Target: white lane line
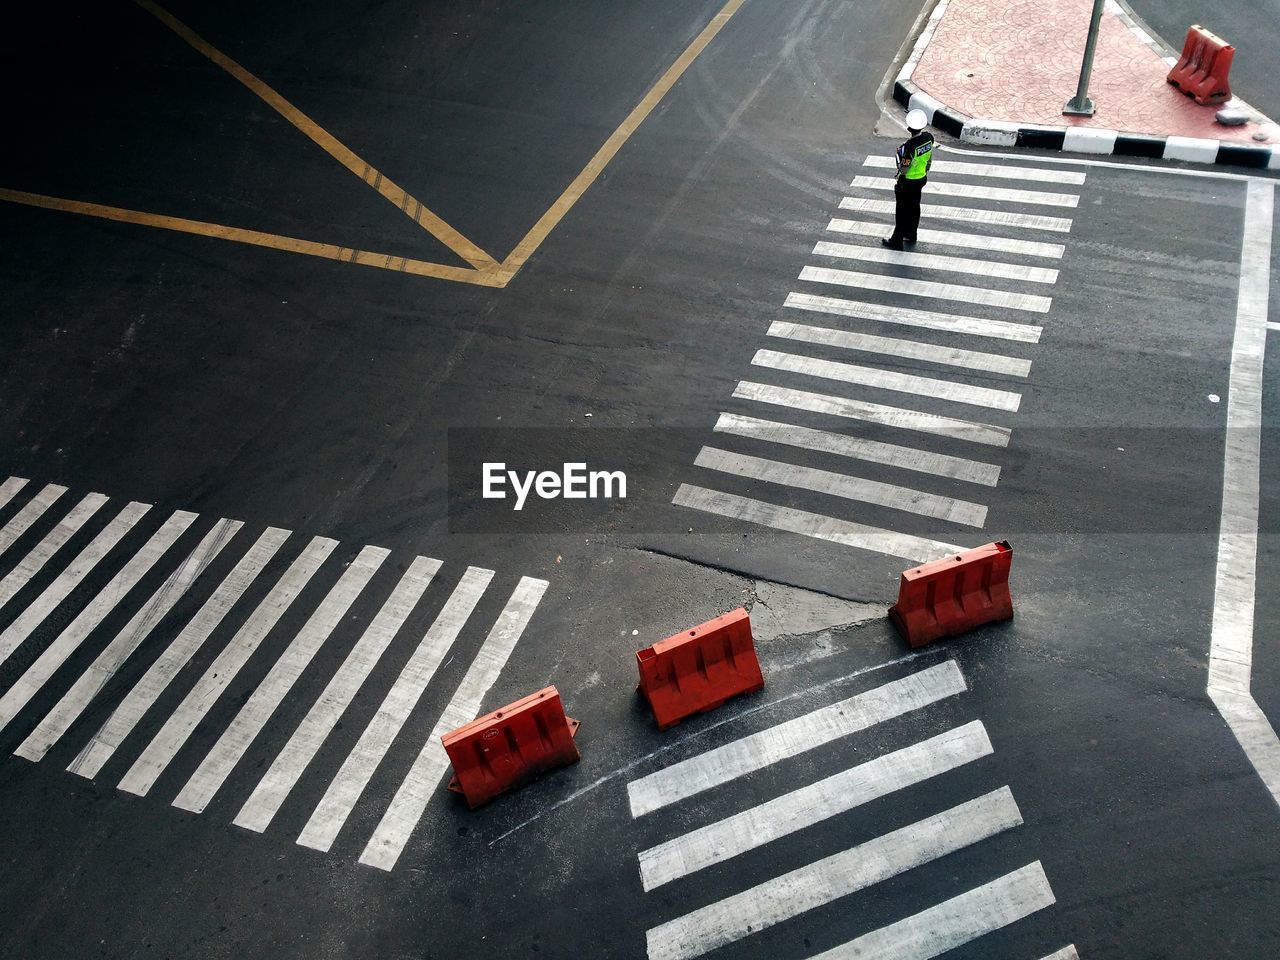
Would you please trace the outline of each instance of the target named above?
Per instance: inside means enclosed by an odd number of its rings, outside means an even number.
[[[1065,245],[970,233],[966,233],[926,229],[917,229],[917,239],[920,243],[1055,259],[1061,259],[1065,252]],[[826,230],[833,232],[880,238],[887,237],[891,228],[884,223],[835,218],[829,222]]]
[[[50,506],[67,491],[67,487],[54,484],[48,484],[19,510],[15,515],[0,531],[0,554],[2,554],[37,521]],[[13,496],[11,491],[7,496],[0,496],[0,508]]]
[[[105,495],[90,493],[79,502],[0,582],[0,608],[6,605],[45,565],[108,499]]]
[[[695,466],[741,477],[876,505],[980,528],[985,524],[987,508],[980,504],[859,477],[752,456],[733,453],[722,449],[703,446],[695,460]]]
[[[398,677],[329,786],[297,840],[298,844],[322,851],[328,851],[372,777],[417,704],[438,667],[470,617],[493,577],[494,571],[470,566]]]
[[[420,599],[441,566],[441,561],[417,556],[379,612],[271,765],[233,821],[239,826],[260,832],[265,830],[349,705]]]
[[[29,481],[25,478],[13,477],[8,477],[0,486],[0,509],[7,505],[26,485]]]
[[[1280,739],[1251,693],[1252,650],[1254,641],[1259,513],[1263,370],[1269,302],[1270,266],[1273,224],[1274,182],[1250,181],[1247,189],[1237,307],[1227,399],[1222,501],[1209,660],[1208,692],[1273,799],[1280,805]]]
[[[826,431],[729,413],[721,413],[713,430],[719,432],[882,464],[931,475],[946,477],[993,487],[997,485],[1001,467],[993,464]]]
[[[196,813],[203,811],[276,711],[314,657],[390,553],[388,549],[366,545],[351,563],[258,685],[173,801],[174,806]]]
[[[1083,185],[1087,175],[1083,172],[1015,165],[975,163],[937,159],[932,162],[930,173],[950,173],[962,176],[974,176],[1075,185]],[[885,169],[896,169],[895,157],[876,155],[867,157],[864,161],[864,166]]]
[[[288,530],[268,527],[227,577],[136,684],[66,770],[87,778],[95,776],[159,698],[177,674],[200,648],[290,535]]]
[[[632,817],[640,817],[773,764],[966,691],[966,685],[958,665],[952,659],[827,706],[653,772],[627,784]]]
[[[135,614],[14,753],[29,760],[39,761],[70,727],[126,661],[212,562],[243,525],[241,521],[220,519],[207,533],[198,545]]]
[[[1054,904],[1056,900],[1040,862],[1035,862],[921,912],[815,956],[809,960],[928,960],[1010,925]],[[1047,959],[1075,957],[1074,948],[1069,955],[1062,951]]]
[[[396,793],[359,859],[362,864],[389,871],[393,869],[427,805],[437,792],[450,764],[440,739],[443,735],[471,721],[479,714],[484,697],[496,681],[549,585],[546,581],[523,576],[421,751],[412,768]]]
[[[4,662],[78,585],[133,527],[150,508],[149,504],[131,502],[108,524],[54,580],[0,635],[0,663]]]
[[[1074,945],[1069,945],[1051,954],[1041,959],[1043,960],[1079,960],[1078,954]]]
[[[746,381],[741,381],[735,389],[733,397],[864,421],[882,425],[1001,447],[1007,446],[1011,436],[1010,429],[977,422],[940,416],[902,408]]]
[[[889,794],[943,774],[994,752],[981,721],[974,721],[963,726],[858,765],[757,806],[672,839],[638,854],[642,883],[646,892],[702,869],[727,860]]]
[[[771,336],[838,347],[851,350],[874,353],[1026,378],[1030,371],[1031,361],[1009,356],[943,346],[916,341],[885,337],[780,321],[774,321],[766,334]]]
[[[144,797],[197,726],[336,546],[338,541],[321,537],[314,537],[210,666],[119,782],[118,789]]]
[[[902,308],[838,298],[790,292],[784,306],[820,313],[866,319],[906,326],[1029,343],[1038,343],[1043,331],[1042,326]]]
[[[1019,826],[1023,819],[1009,789],[1004,787],[973,800],[795,870],[646,931],[649,960],[689,960],[774,925]]]
[[[1053,298],[1037,295],[1015,293],[991,289],[838,269],[806,266],[799,275],[798,280],[838,285],[933,299],[937,299],[1037,313],[1048,313]]]
[[[1065,233],[1070,232],[1072,221],[1068,218],[977,208],[958,207],[925,203],[921,205],[922,218],[955,220],[964,222],[990,224]],[[858,211],[866,213],[894,214],[895,202],[854,197],[843,197],[839,205],[840,209]]]
[[[912,250],[894,250],[883,247],[820,241],[815,246],[812,252],[816,255],[895,265],[907,267],[958,273],[1044,284],[1055,284],[1058,278],[1058,270],[1003,262],[923,253]]]
[[[168,551],[198,515],[184,511],[177,511],[167,520],[58,636],[36,659],[0,700],[0,729],[6,727],[42,688],[57,670],[80,646],[109,613],[124,600],[150,568]]]
[[[673,498],[673,504],[729,518],[904,559],[917,563],[938,559],[966,548],[951,544],[787,507],[689,484],[682,484]]]
[[[946,182],[930,182],[926,188],[935,195],[1012,202],[1034,205],[1074,208],[1078,206],[1079,195],[1064,193]],[[893,179],[881,177],[857,176],[850,184],[850,188],[885,190],[894,190],[895,184]]]
[[[1020,404],[1021,395],[1015,392],[971,385],[958,382],[902,373],[876,368],[761,349],[753,356],[752,365],[892,391],[930,397],[943,400],[1011,412],[1016,412]]]

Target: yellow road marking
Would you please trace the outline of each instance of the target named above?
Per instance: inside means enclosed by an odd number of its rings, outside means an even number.
[[[263,81],[211,45],[189,28],[151,0],[134,0],[138,5],[152,14],[195,49],[238,80],[349,170],[371,186],[413,220],[477,269],[493,268],[497,263],[484,251],[384,175],[367,163]]]
[[[539,219],[501,264],[367,163],[257,77],[230,59],[150,0],[135,0],[203,55],[232,75],[321,147],[476,269],[469,269],[206,222],[1,188],[0,200],[231,241],[417,275],[493,287],[505,287],[554,228],[593,183],[625,143],[746,0],[729,0],[647,93],[546,212]]]
[[[508,278],[514,275],[590,186],[638,127],[743,4],[744,0],[729,0],[647,93],[590,160],[586,166],[535,224],[502,263],[501,270]]]
[[[501,279],[496,271],[480,271],[469,268],[445,265],[228,226],[0,188],[0,200],[127,223],[136,224],[243,243],[418,275],[488,286],[504,286],[506,281]]]

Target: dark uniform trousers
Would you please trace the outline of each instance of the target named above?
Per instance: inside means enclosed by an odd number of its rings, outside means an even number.
[[[894,190],[896,203],[895,218],[895,228],[890,240],[896,243],[916,241],[919,222],[921,214],[921,195],[928,177],[912,180],[900,175],[896,181]]]

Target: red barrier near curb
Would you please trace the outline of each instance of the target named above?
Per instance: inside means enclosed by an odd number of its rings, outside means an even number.
[[[574,742],[579,722],[565,716],[560,696],[555,686],[549,686],[444,735],[441,740],[456,773],[447,788],[464,795],[470,808],[475,809],[502,793],[520,787],[547,771],[579,761],[580,755]]]
[[[1013,552],[1008,542],[1000,541],[970,550],[905,571],[901,576],[898,601],[888,612],[893,623],[912,648],[923,646],[939,638],[959,634],[983,624],[1013,618],[1013,609],[1008,584]]]
[[[1194,25],[1188,31],[1181,57],[1167,76],[1167,81],[1202,105],[1223,103],[1232,97],[1228,77],[1235,51],[1231,45],[1199,25]]]
[[[745,609],[739,609],[667,638],[636,653],[640,679],[639,690],[651,706],[659,728],[665,730],[688,716],[716,708],[733,696],[763,689],[764,680],[754,647],[749,618]]]

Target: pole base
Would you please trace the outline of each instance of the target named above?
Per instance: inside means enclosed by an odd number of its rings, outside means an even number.
[[[1081,98],[1073,98],[1066,103],[1063,110],[1063,115],[1084,116],[1092,116],[1095,112],[1095,104],[1088,96]]]

